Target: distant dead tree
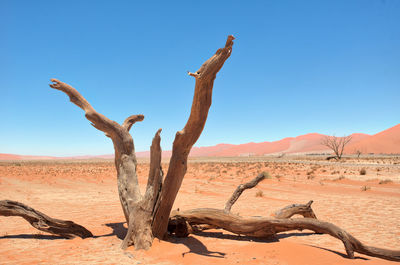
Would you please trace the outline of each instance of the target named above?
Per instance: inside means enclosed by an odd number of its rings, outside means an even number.
[[[188,162],[188,156],[192,147],[199,137],[205,125],[211,103],[213,84],[217,74],[231,54],[234,37],[228,36],[225,47],[221,48],[194,73],[188,73],[196,79],[191,112],[189,118],[184,128],[176,133],[168,169],[164,180],[161,166],[160,129],[155,133],[150,150],[150,167],[145,195],[140,192],[136,168],[137,162],[133,139],[129,132],[133,124],[144,119],[143,115],[133,115],[129,117],[121,124],[114,121],[97,112],[81,94],[74,87],[53,78],[51,87],[67,94],[73,103],[85,111],[85,116],[95,128],[105,133],[113,141],[115,152],[115,160],[119,197],[128,227],[127,233],[120,247],[126,248],[132,245],[137,249],[147,249],[151,247],[154,237],[165,239],[167,235],[186,236],[197,231],[213,228],[223,229],[237,234],[261,238],[271,238],[282,232],[307,229],[319,233],[328,234],[342,241],[349,258],[354,258],[354,252],[390,260],[400,261],[400,251],[372,247],[365,245],[344,230],[330,223],[318,220],[311,207],[312,201],[305,204],[294,204],[281,209],[275,214],[275,218],[261,217],[241,217],[230,212],[231,207],[237,200],[244,190],[255,187],[258,183],[269,176],[266,172],[261,173],[254,179],[247,183],[239,185],[225,205],[225,209],[202,208],[183,211],[171,211],[175,199],[187,170]],[[79,236],[83,238],[92,236],[91,232],[81,226],[70,221],[52,218],[26,205],[13,201],[5,200],[0,202],[0,216],[19,216],[24,218],[36,228],[41,230],[68,238]],[[347,138],[338,142],[337,155],[341,157],[344,147],[351,138]],[[290,218],[295,214],[301,215],[305,218]]]
[[[333,158],[340,160],[341,159],[346,145],[351,141],[352,137],[351,135],[342,137],[330,136],[326,136],[322,138],[321,143],[323,145],[328,147],[329,148],[334,152],[335,156],[332,157],[328,157],[327,160],[329,160]]]

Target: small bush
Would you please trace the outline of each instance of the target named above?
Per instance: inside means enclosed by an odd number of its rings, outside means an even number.
[[[366,173],[367,173],[365,168],[363,168],[359,171],[360,175],[366,175]]]
[[[255,195],[255,197],[263,197],[263,192],[264,191],[258,190]]]
[[[387,179],[379,181],[379,184],[389,184],[394,182],[390,179]]]
[[[342,174],[341,176],[333,180],[336,181],[337,181],[345,179],[345,178]]]
[[[362,186],[361,189],[361,191],[367,191],[371,189],[371,187],[364,185],[366,186]]]
[[[315,175],[309,175],[308,174],[307,179],[311,180],[315,178]]]
[[[272,178],[270,174],[268,172],[264,171],[262,173],[265,177],[265,179],[271,179]]]

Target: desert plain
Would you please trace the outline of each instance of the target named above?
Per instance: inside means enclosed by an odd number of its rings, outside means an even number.
[[[355,259],[347,259],[342,242],[327,235],[319,235],[307,230],[282,233],[274,239],[263,240],[234,234],[221,230],[209,230],[184,238],[171,237],[166,241],[155,240],[151,249],[147,251],[135,251],[133,246],[124,251],[119,247],[127,230],[118,195],[114,164],[113,160],[84,160],[0,161],[0,189],[1,199],[20,201],[52,217],[76,222],[90,230],[95,237],[84,239],[66,239],[38,231],[21,217],[0,217],[0,264],[277,264],[319,264],[396,264],[389,261],[357,254]],[[366,244],[383,248],[400,249],[400,157],[393,155],[380,156],[376,155],[348,156],[341,161],[326,161],[324,156],[317,155],[287,156],[195,158],[189,159],[188,170],[173,208],[182,210],[207,207],[222,208],[238,185],[249,181],[264,170],[271,176],[252,189],[246,190],[232,208],[232,212],[241,216],[272,216],[275,211],[293,203],[306,203],[310,200],[314,201],[312,207],[318,219],[336,224]],[[146,184],[149,165],[149,161],[141,157],[138,166],[139,181],[143,190]],[[168,168],[168,159],[162,163],[164,171]]]

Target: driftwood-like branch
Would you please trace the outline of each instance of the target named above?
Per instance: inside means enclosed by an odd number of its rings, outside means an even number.
[[[0,216],[19,216],[23,218],[31,224],[35,228],[42,231],[61,236],[67,238],[73,238],[77,236],[82,238],[93,237],[92,233],[84,227],[71,221],[68,221],[52,218],[22,203],[14,201],[8,200],[2,200],[0,203]]]
[[[317,219],[317,218],[312,208],[311,209],[311,205],[313,202],[312,200],[305,204],[293,204],[285,207],[275,212],[274,215],[275,218],[280,219],[289,218],[297,214],[301,215],[306,218],[312,218]]]
[[[184,229],[190,225],[212,225],[237,234],[261,238],[268,238],[273,237],[278,233],[287,231],[308,229],[317,233],[328,234],[342,241],[344,245],[349,258],[354,258],[354,252],[384,259],[396,261],[400,261],[400,250],[392,250],[372,247],[365,245],[346,231],[330,223],[311,218],[292,218],[277,219],[258,217],[251,217],[245,218],[217,209],[204,208],[185,211],[173,212],[171,218],[175,223],[176,228]],[[177,231],[182,235],[190,233],[190,229],[186,231]],[[176,224],[176,222],[181,222],[181,224]]]
[[[159,207],[156,210],[153,223],[153,235],[161,239],[166,235],[169,217],[174,202],[181,185],[184,176],[187,170],[187,158],[192,147],[199,137],[205,125],[212,99],[212,94],[213,84],[217,74],[231,54],[234,37],[228,36],[225,47],[220,49],[200,67],[200,69],[193,74],[189,73],[196,81],[194,94],[190,116],[184,128],[176,133],[175,139],[173,145],[172,153],[167,174],[162,188]]]
[[[266,172],[262,172],[252,180],[244,184],[240,184],[234,192],[231,197],[226,203],[224,211],[226,212],[230,212],[231,208],[233,205],[238,199],[243,192],[244,190],[253,188],[254,187],[261,181],[269,177],[269,174]]]
[[[144,115],[138,114],[140,115],[132,115],[130,116],[123,122],[122,127],[128,131],[130,130],[133,124],[144,119]]]

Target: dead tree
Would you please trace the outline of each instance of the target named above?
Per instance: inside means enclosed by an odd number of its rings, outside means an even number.
[[[95,128],[105,133],[113,142],[115,153],[115,166],[117,171],[119,196],[125,217],[128,224],[128,232],[122,244],[123,249],[133,244],[136,249],[147,249],[151,246],[154,236],[162,239],[166,233],[171,209],[187,169],[187,159],[191,148],[200,136],[205,124],[211,103],[213,83],[217,74],[231,54],[234,37],[228,36],[225,47],[220,49],[194,73],[189,73],[196,81],[193,101],[190,116],[184,128],[176,133],[169,168],[164,181],[161,166],[160,129],[156,134],[153,140],[150,153],[150,169],[146,191],[144,195],[140,193],[136,169],[137,163],[133,139],[129,132],[133,124],[144,119],[144,115],[134,115],[129,117],[121,124],[111,120],[96,111],[77,90],[65,83],[52,79],[51,87],[67,94],[72,102],[85,111],[85,115]]]
[[[293,204],[285,207],[274,213],[275,218],[259,217],[243,217],[233,214],[228,210],[205,208],[201,208],[182,211],[173,211],[170,218],[169,232],[178,236],[184,237],[190,234],[209,229],[222,229],[236,234],[260,238],[275,238],[278,233],[296,230],[302,230],[307,229],[319,234],[327,234],[342,241],[344,245],[348,258],[354,258],[354,252],[393,261],[400,261],[400,250],[393,250],[373,247],[365,245],[349,233],[337,226],[331,223],[318,220],[311,206],[314,201],[310,201],[306,204]],[[244,189],[240,186],[255,187],[263,174],[261,174],[248,183],[239,186],[231,196],[236,198],[232,204],[230,198],[227,203],[231,207],[237,200]],[[295,214],[304,216],[304,218],[291,218]],[[238,190],[241,190],[239,196],[236,196]]]
[[[326,136],[322,138],[321,143],[323,145],[328,147],[329,148],[334,152],[335,156],[333,157],[328,157],[327,160],[334,158],[337,160],[341,160],[346,145],[351,141],[352,137],[351,135],[342,137],[330,136]]]

